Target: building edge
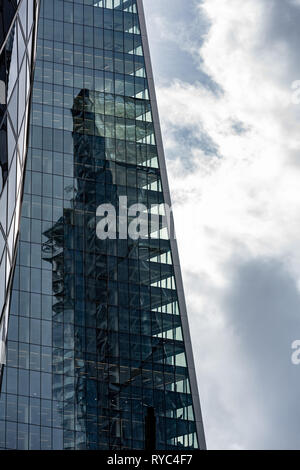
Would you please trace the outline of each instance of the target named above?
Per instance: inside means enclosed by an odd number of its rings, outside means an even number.
[[[7,342],[7,336],[9,317],[11,297],[12,288],[16,265],[18,251],[20,230],[22,207],[24,193],[24,189],[26,168],[30,127],[30,121],[34,73],[36,58],[37,37],[40,8],[40,0],[34,0],[35,10],[35,19],[33,28],[33,39],[31,47],[31,51],[32,57],[30,75],[30,91],[28,100],[27,119],[27,128],[25,133],[26,147],[24,158],[24,164],[21,178],[20,195],[19,207],[20,207],[17,220],[18,224],[18,232],[14,244],[14,249],[11,268],[7,285],[5,299],[2,311],[0,311],[0,332],[3,321],[5,323],[5,315],[7,315],[7,323],[5,337],[6,335],[5,343]],[[9,30],[1,47],[0,54],[1,55],[17,17],[17,15],[21,6],[21,1],[18,6]],[[3,363],[0,356],[0,396],[1,394],[4,368],[6,361]],[[5,344],[5,351],[7,346],[6,344]]]
[[[175,275],[175,279],[178,295],[178,300],[182,324],[183,335],[187,360],[195,418],[198,439],[198,443],[200,450],[207,450],[199,394],[195,365],[192,347],[190,331],[187,312],[178,249],[177,242],[174,236],[170,236],[170,241]],[[161,176],[162,186],[165,204],[171,207],[171,199],[168,179],[166,167],[166,163],[159,117],[154,81],[148,37],[144,9],[143,0],[136,0],[141,32],[146,72],[148,84],[156,140]],[[170,227],[174,226],[173,215],[171,211],[169,234],[170,232]]]

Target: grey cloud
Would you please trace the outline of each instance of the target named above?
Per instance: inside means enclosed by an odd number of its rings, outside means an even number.
[[[182,80],[188,83],[200,82],[202,86],[219,95],[222,91],[220,86],[201,68],[202,60],[198,53],[203,43],[205,35],[210,27],[205,16],[197,14],[197,8],[200,3],[196,0],[191,0],[188,5],[183,0],[144,0],[144,5],[148,21],[147,21],[152,59],[156,66],[159,70],[159,74],[155,74],[160,83],[168,83],[170,78]],[[189,44],[193,44],[193,50],[188,48],[186,42],[188,39]],[[164,19],[163,26],[157,19]],[[166,28],[168,31],[161,31],[161,28]],[[168,32],[172,33],[168,38]]]
[[[286,55],[282,64],[283,66],[278,69],[278,63],[274,61],[274,68],[279,70],[280,78],[286,81],[286,86],[290,86],[291,81],[299,79],[300,67],[299,29],[300,19],[300,4],[294,3],[289,0],[262,0],[266,7],[266,11],[263,26],[263,39],[256,50],[258,57],[262,54],[272,53],[278,45],[280,51],[282,51],[281,46],[286,45],[285,53]],[[279,64],[281,58],[278,56]]]
[[[263,423],[262,428],[252,429],[247,429],[247,448],[270,449],[300,449],[300,409],[299,405],[300,385],[300,366],[296,366],[291,363],[291,343],[296,339],[300,339],[300,295],[294,280],[280,261],[259,259],[238,267],[232,280],[231,288],[224,301],[224,307],[228,323],[234,331],[241,345],[241,352],[245,367],[252,371],[256,379],[249,395],[245,396],[245,407],[257,403],[263,411],[261,415],[257,417],[257,423]],[[248,426],[247,422],[242,423],[241,418],[241,426]],[[228,364],[228,370],[235,365]],[[242,419],[244,410],[240,410]]]
[[[233,132],[239,135],[245,134],[249,129],[244,124],[244,123],[236,121],[237,122],[233,122],[232,127]]]
[[[220,157],[218,146],[213,141],[209,135],[203,131],[199,131],[199,129],[194,129],[193,127],[182,126],[178,127],[167,128],[167,132],[171,132],[176,142],[176,147],[173,154],[172,150],[168,151],[168,159],[177,158],[179,154],[184,156],[182,163],[185,169],[192,171],[196,163],[195,158],[192,152],[194,149],[201,150],[208,157]]]

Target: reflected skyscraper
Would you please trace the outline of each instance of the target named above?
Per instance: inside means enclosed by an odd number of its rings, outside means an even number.
[[[153,209],[170,202],[142,4],[140,0],[70,1],[55,0],[51,2],[42,1],[38,29],[37,53],[31,114],[30,137],[17,264],[14,278],[9,320],[7,363],[4,372],[0,404],[0,449],[145,449],[148,433],[155,429],[156,439],[152,444],[158,449],[205,449],[205,442],[176,243],[170,235],[170,225],[166,217],[158,216],[158,231],[141,238],[120,237],[120,224],[116,228],[116,238],[97,238],[97,207],[107,203],[119,210],[120,198],[127,198],[128,206],[140,204]]]

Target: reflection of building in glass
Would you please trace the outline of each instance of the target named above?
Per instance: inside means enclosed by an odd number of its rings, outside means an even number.
[[[109,203],[118,208],[119,196],[127,196],[129,206],[140,202],[148,207],[170,201],[155,101],[141,0],[116,0],[76,2],[65,1],[42,2],[31,118],[31,138],[26,175],[18,259],[14,279],[9,325],[7,362],[0,401],[0,449],[143,449],[145,445],[145,418],[156,422],[156,445],[158,449],[205,448],[205,443],[175,240],[168,240],[165,219],[160,216],[160,228],[155,237],[135,241],[131,239],[99,240],[96,236],[96,209],[100,204]]]
[[[22,186],[26,152],[26,142],[28,127],[28,114],[32,77],[32,66],[34,61],[35,37],[35,21],[37,14],[38,2],[33,0],[22,0],[18,1],[0,0],[0,7],[0,368],[5,362],[5,347],[7,328],[11,277],[15,263],[15,251],[19,228],[20,205],[22,196]]]

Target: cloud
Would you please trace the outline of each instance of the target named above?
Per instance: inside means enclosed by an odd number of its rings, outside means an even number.
[[[207,382],[202,384],[204,411],[206,418],[206,431],[210,448],[239,449],[293,449],[299,447],[299,423],[300,413],[298,402],[300,387],[299,375],[300,369],[292,365],[290,359],[290,346],[299,325],[299,312],[300,302],[299,293],[295,282],[282,264],[276,260],[265,259],[256,259],[236,265],[231,282],[222,299],[223,317],[209,313],[202,315],[197,314],[197,297],[189,286],[191,305],[190,313],[194,316],[196,330],[206,330],[200,341],[194,343],[195,354],[203,364],[201,372]],[[218,289],[210,289],[210,295],[219,297]],[[204,282],[199,279],[199,286]]]
[[[165,77],[159,82],[158,98],[175,212],[175,218],[191,323],[207,439],[209,448],[299,448],[300,423],[297,402],[300,368],[290,365],[290,343],[300,336],[300,323],[298,319],[300,296],[300,200],[299,196],[300,144],[299,121],[300,107],[292,104],[292,82],[300,78],[299,35],[300,5],[298,1],[284,0],[204,0],[195,3],[197,15],[196,24],[206,25],[200,41],[195,40],[193,27],[191,57],[199,71],[199,79],[185,80],[180,73],[167,82]],[[168,37],[175,49],[181,48],[187,54],[186,30],[182,37],[178,27],[175,40],[166,16],[161,23],[161,37]]]
[[[228,322],[234,330],[239,339],[239,345],[240,367],[247,365],[244,371],[245,379],[244,383],[238,387],[239,396],[238,401],[240,412],[239,423],[242,419],[244,423],[244,430],[240,433],[239,438],[244,440],[244,447],[251,448],[293,449],[299,448],[300,428],[299,424],[300,410],[298,403],[300,388],[300,369],[292,365],[290,357],[290,347],[295,335],[295,331],[299,330],[299,315],[300,301],[299,292],[294,279],[280,262],[261,258],[242,265],[236,270],[232,285],[232,290],[228,292],[224,302]],[[251,391],[251,400],[247,400]]]

